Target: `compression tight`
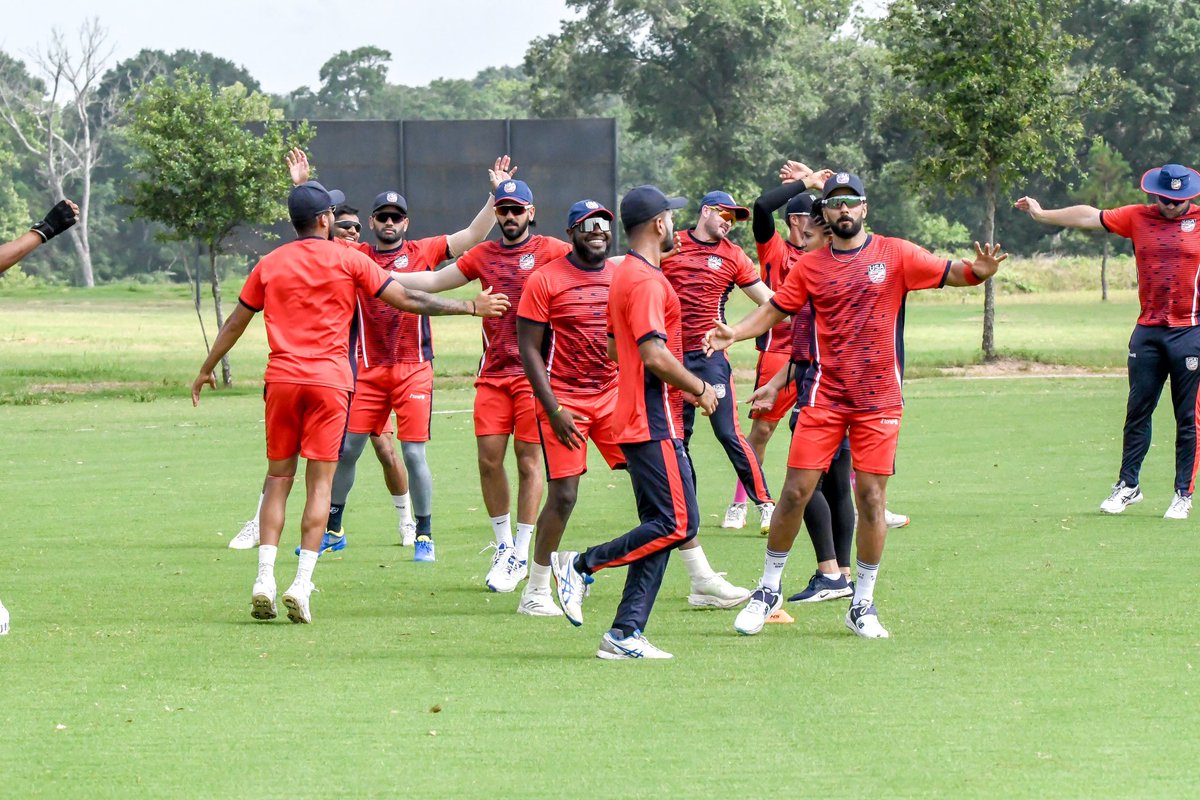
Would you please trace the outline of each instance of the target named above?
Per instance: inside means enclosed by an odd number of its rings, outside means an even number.
[[[408,473],[410,492],[414,517],[429,517],[432,512],[432,476],[426,459],[425,442],[413,442],[401,441],[402,456]]]
[[[817,562],[823,562],[835,559],[840,567],[849,567],[854,529],[854,500],[850,482],[851,460],[849,451],[841,448],[833,459],[829,469],[822,477],[805,510],[804,521],[814,548]]]

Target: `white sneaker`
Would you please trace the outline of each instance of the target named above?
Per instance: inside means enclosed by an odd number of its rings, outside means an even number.
[[[488,586],[493,592],[506,593],[514,591],[521,581],[528,577],[528,565],[527,560],[518,560],[516,552],[510,552],[507,557],[498,576],[494,580],[489,572]]]
[[[691,592],[687,599],[689,605],[700,607],[713,607],[725,609],[737,607],[746,601],[750,596],[751,590],[740,587],[734,586],[725,579],[725,572],[714,573],[709,577],[692,585]]]
[[[746,503],[731,503],[727,508],[725,514],[724,519],[721,525],[722,529],[741,529],[745,527],[747,514]]]
[[[1114,514],[1121,514],[1128,506],[1143,501],[1143,496],[1138,486],[1128,487],[1124,481],[1118,481],[1113,487],[1112,492],[1108,498],[1101,503],[1100,509],[1103,513]]]
[[[494,549],[491,565],[485,579],[485,585],[492,591],[499,591],[494,585],[499,583],[506,570],[509,552],[510,548],[502,542],[491,542],[481,553],[490,548]]]
[[[635,630],[632,634],[623,638],[615,638],[611,631],[605,633],[602,638],[600,646],[596,654],[598,658],[609,660],[640,659],[672,659],[673,655],[657,647],[649,642],[640,631]]]
[[[583,621],[582,612],[582,604],[586,582],[584,576],[576,570],[573,563],[578,554],[573,551],[551,553],[551,567],[556,581],[559,603],[565,616],[574,626],[581,626]]]
[[[759,506],[760,516],[760,535],[767,535],[769,532],[771,521],[775,507],[775,503],[765,503]]]
[[[864,601],[856,605],[851,605],[845,618],[845,625],[860,637],[874,639],[889,638],[889,633],[879,622],[875,605]]]
[[[908,516],[891,512],[885,508],[885,522],[886,528],[890,529],[903,528],[910,524],[910,519]]]
[[[752,593],[748,604],[737,616],[734,623],[735,630],[744,635],[754,635],[760,632],[764,626],[767,619],[777,610],[781,607],[783,599],[781,591],[773,591],[760,584]]]
[[[1173,500],[1164,515],[1164,519],[1188,519],[1192,504],[1192,497],[1189,495],[1185,495],[1176,490]]]
[[[10,617],[9,613],[2,603],[0,603],[0,635],[4,635],[8,634],[10,627]]]
[[[260,541],[260,535],[259,524],[256,519],[251,519],[245,523],[237,535],[229,542],[228,546],[230,549],[241,550],[253,549],[259,545]]]
[[[300,583],[295,581],[284,594],[282,598],[283,603],[287,609],[287,616],[292,623],[311,623],[312,619],[309,602],[313,586],[311,582]]]
[[[409,547],[414,545],[416,534],[416,523],[411,522],[403,522],[399,524],[400,545],[403,547]]]
[[[270,620],[277,618],[276,597],[276,585],[274,581],[267,582],[257,579],[252,590],[251,616],[255,619],[264,620]]]
[[[522,595],[517,613],[530,616],[551,617],[562,616],[563,612],[555,603],[550,589],[546,588],[535,589],[527,586]]]

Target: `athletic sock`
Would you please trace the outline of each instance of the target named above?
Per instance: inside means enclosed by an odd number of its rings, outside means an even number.
[[[529,548],[536,525],[518,522],[516,535],[513,544],[518,561],[528,561]]]
[[[306,583],[311,584],[313,572],[318,559],[318,553],[316,552],[302,549],[299,555],[295,583],[299,584]]]
[[[343,505],[331,505],[326,530],[338,532],[342,530],[342,519],[345,507],[344,503]]]
[[[743,484],[739,480],[736,485],[732,501],[732,503],[737,504],[745,503],[748,499],[748,495]]]
[[[713,576],[714,573],[700,545],[693,548],[677,550],[687,571],[692,584],[695,585]]]
[[[413,523],[409,492],[401,495],[392,495],[393,502],[398,514],[400,525]]]
[[[528,589],[550,589],[551,573],[551,568],[549,565],[543,566],[538,564],[534,561],[530,561],[529,566]]]
[[[869,605],[873,602],[873,592],[879,569],[879,564],[867,564],[858,559],[857,564],[857,576],[852,605],[858,605],[862,603]]]
[[[274,569],[278,547],[277,546],[265,545],[260,545],[258,549],[258,574],[259,580],[268,577],[274,582]]]
[[[431,520],[431,515],[417,515],[415,519],[416,521],[416,532],[418,536],[426,536],[432,539]]]
[[[490,521],[493,529],[496,543],[507,548],[513,546],[513,540],[511,530],[511,525],[510,514],[506,513],[502,515],[490,517]]]
[[[632,635],[636,629],[625,626],[614,626],[609,632],[611,637],[618,640],[622,640],[627,638]]]
[[[834,572],[830,573],[821,572],[820,574],[828,580],[835,581],[841,577],[842,577],[842,573],[839,571]]]
[[[762,585],[774,592],[780,592],[781,577],[789,555],[789,552],[778,552],[767,549],[764,561],[764,571],[762,579]]]

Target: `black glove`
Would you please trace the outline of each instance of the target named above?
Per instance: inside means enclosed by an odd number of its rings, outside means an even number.
[[[62,200],[53,207],[46,215],[43,220],[34,224],[31,229],[39,234],[45,242],[74,225],[78,220],[76,213],[70,206],[66,200]]]

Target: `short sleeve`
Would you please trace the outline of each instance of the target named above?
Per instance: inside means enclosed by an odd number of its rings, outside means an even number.
[[[347,253],[347,266],[357,286],[370,295],[376,296],[391,279],[390,274],[377,265],[372,259],[360,253]]]
[[[909,290],[918,290],[942,287],[948,275],[952,262],[946,259],[934,255],[916,244],[903,240],[897,240],[900,252],[905,287]]]
[[[774,267],[777,272],[782,266],[785,259],[785,246],[782,238],[777,233],[764,243],[755,243],[760,266],[759,273],[761,279],[768,284],[770,288],[777,290],[778,286],[771,286],[772,281],[778,283],[778,274],[772,276],[769,272],[770,267]]]
[[[667,290],[670,286],[665,281],[647,280],[639,283],[629,299],[627,311],[630,328],[635,340],[639,344],[651,338],[659,338],[667,342],[668,336],[665,315],[667,300]]]
[[[776,288],[776,292],[769,302],[786,315],[795,315],[803,308],[809,297],[804,278],[804,265],[805,259],[801,258],[793,267],[785,279],[782,286]]]
[[[468,280],[482,280],[481,268],[483,259],[478,256],[477,250],[479,246],[477,245],[464,253],[454,262],[458,269]]]
[[[549,310],[551,295],[549,284],[544,271],[539,270],[532,273],[529,277],[522,292],[517,311],[517,316],[522,319],[538,323],[545,324],[549,322]]]
[[[261,261],[249,274],[239,296],[239,302],[254,312],[262,311],[265,304],[265,287],[262,280]]]
[[[744,288],[761,281],[759,273],[751,259],[740,248],[735,251],[734,262],[735,272],[734,281],[738,287]]]
[[[421,257],[421,262],[425,270],[432,270],[448,258],[448,239],[444,234],[415,241]]]
[[[572,245],[562,240],[551,237],[544,237],[543,254],[548,261],[563,257],[572,252]]]
[[[1107,231],[1126,238],[1132,238],[1135,218],[1143,206],[1137,205],[1129,205],[1101,211],[1100,218],[1101,224]]]

